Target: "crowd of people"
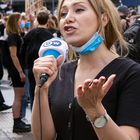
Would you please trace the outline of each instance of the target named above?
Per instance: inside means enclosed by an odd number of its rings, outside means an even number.
[[[22,120],[26,115],[26,110],[28,99],[30,99],[31,109],[32,109],[33,100],[34,96],[35,82],[32,70],[34,60],[38,58],[38,52],[39,48],[43,42],[47,40],[57,36],[57,35],[61,36],[60,35],[59,31],[55,23],[55,20],[52,20],[52,17],[47,9],[47,8],[43,7],[43,8],[39,10],[34,21],[29,20],[24,13],[21,13],[15,12],[12,14],[8,15],[7,21],[1,16],[1,29],[1,62],[1,68],[3,67],[2,66],[7,69],[10,80],[12,81],[12,85],[14,92],[14,100],[12,105],[13,119],[13,132],[17,133],[26,132],[30,132],[31,130],[31,125],[27,124],[23,121]],[[11,108],[12,107],[5,104],[4,105],[4,100],[2,97],[1,100],[2,106],[1,111]],[[3,73],[1,73],[1,78],[3,77]],[[49,25],[48,23],[49,20]]]
[[[7,69],[14,91],[14,101],[12,106],[5,105],[3,98],[1,104],[6,108],[0,110],[1,111],[12,107],[13,119],[13,132],[15,133],[32,131],[33,136],[35,140],[50,140],[54,139],[59,140],[86,140],[139,140],[140,136],[140,102],[139,104],[140,96],[139,92],[140,76],[140,16],[135,9],[131,9],[124,5],[117,7],[109,0],[62,0],[58,2],[57,15],[51,15],[46,7],[42,7],[38,12],[35,17],[25,15],[17,12],[9,15],[5,20],[1,17],[1,23],[0,27],[1,37],[1,60],[3,67]],[[69,47],[69,53],[67,59],[62,66],[63,55],[55,59],[52,55],[45,57],[39,57],[38,52],[42,43],[54,37],[59,37],[66,41]],[[27,124],[21,120],[26,116],[27,100],[30,100],[32,115],[32,124]],[[38,84],[42,73],[46,73],[50,76],[41,89]]]

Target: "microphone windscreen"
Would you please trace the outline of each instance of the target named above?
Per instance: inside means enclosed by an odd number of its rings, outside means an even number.
[[[56,59],[61,55],[65,56],[64,57],[63,63],[66,59],[68,50],[68,45],[63,39],[56,37],[57,38],[53,38],[46,41],[42,43],[42,44],[39,50],[39,57],[45,57],[43,56],[53,55]]]

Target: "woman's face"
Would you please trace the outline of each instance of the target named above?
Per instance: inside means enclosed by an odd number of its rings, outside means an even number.
[[[79,47],[87,42],[97,30],[98,29],[98,25],[97,16],[93,9],[88,1],[89,0],[64,0],[64,2],[61,8],[60,13],[60,29],[62,34],[64,38],[67,42],[68,43],[74,46],[78,46]]]

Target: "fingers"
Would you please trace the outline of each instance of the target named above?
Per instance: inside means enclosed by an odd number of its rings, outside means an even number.
[[[57,66],[60,66],[63,62],[64,57],[65,56],[61,55],[57,58]]]
[[[79,104],[84,110],[92,108],[93,110],[93,108],[98,109],[96,108],[100,103],[101,105],[102,100],[112,85],[115,77],[117,75],[113,74],[107,79],[107,82],[106,79],[104,76],[102,76],[98,79],[90,80],[92,79],[85,80],[84,84],[78,86],[77,93],[77,100]]]
[[[79,85],[77,91],[78,96],[81,97],[82,97],[84,93],[82,87],[82,85]]]
[[[84,83],[83,87],[83,91],[86,92],[89,88],[90,86],[93,82],[91,79],[87,79]]]
[[[112,74],[107,80],[103,86],[104,92],[107,93],[110,88],[111,87],[116,76],[115,74]]]
[[[41,57],[34,61],[34,65],[33,69],[34,73],[38,73],[38,75],[43,74],[41,73],[46,73],[51,76],[53,73],[57,71],[57,64],[56,59],[52,56],[48,56],[46,57]]]
[[[94,93],[95,95],[98,90],[100,86],[101,87],[103,85],[105,77],[104,79],[103,77],[99,79],[95,79],[93,80],[89,79],[85,80],[84,84],[83,85],[79,85],[78,88],[77,92],[79,96],[82,96],[86,94],[91,94]]]
[[[89,79],[85,80],[84,84],[83,85],[79,85],[77,92],[78,90],[78,94],[82,95],[90,93],[91,94],[95,94],[93,95],[98,94],[104,94],[102,95],[106,94],[112,85],[115,77],[117,75],[113,74],[107,79],[107,82],[106,79],[104,76],[102,76],[98,79],[94,79],[94,80]]]
[[[103,76],[102,75],[99,79],[99,87],[97,88],[101,89],[103,86],[105,82],[106,78]]]
[[[103,85],[105,81],[105,77],[101,76],[99,79],[95,79],[93,80],[89,79],[84,82],[84,85],[83,88],[85,92],[87,89],[98,88],[100,89]]]

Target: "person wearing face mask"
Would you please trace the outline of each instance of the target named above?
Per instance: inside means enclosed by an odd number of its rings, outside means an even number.
[[[60,30],[63,37],[73,50],[79,53],[79,59],[64,64],[60,67],[63,56],[56,59],[53,56],[41,57],[34,61],[33,71],[36,81],[36,85],[34,101],[32,113],[32,132],[35,140],[86,140],[138,140],[140,135],[140,102],[139,104],[140,96],[139,92],[140,74],[140,65],[130,59],[123,56],[119,56],[116,52],[114,45],[116,41],[119,41],[122,52],[125,51],[125,56],[127,55],[128,51],[124,40],[121,34],[121,25],[119,16],[116,8],[110,0],[60,0],[58,7],[58,18]],[[39,89],[39,83],[41,73],[47,73],[49,77],[46,83]]]

